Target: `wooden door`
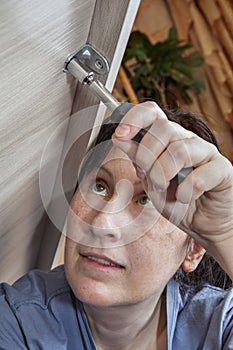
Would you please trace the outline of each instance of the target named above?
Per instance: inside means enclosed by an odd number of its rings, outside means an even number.
[[[62,149],[73,127],[70,123],[71,116],[81,110],[91,107],[89,126],[93,126],[96,116],[101,119],[104,111],[88,90],[79,85],[73,78],[62,72],[63,64],[68,54],[75,52],[85,43],[90,43],[106,56],[111,66],[109,74],[102,78],[110,90],[112,88],[139,4],[139,0],[62,0],[56,1],[2,0],[0,15],[0,58],[1,62],[0,73],[1,88],[0,93],[1,112],[0,117],[0,218],[1,222],[0,241],[0,279],[11,282],[29,270],[36,267],[47,269],[51,266],[60,236],[60,232],[47,215],[41,196],[39,177],[41,168],[60,155],[58,150]],[[59,135],[58,145],[48,157],[43,158],[45,146],[62,123],[66,126]],[[88,132],[78,145],[78,162],[86,148],[90,134]],[[74,182],[76,167],[72,163],[72,155],[67,161],[67,166]],[[59,170],[54,168],[51,183],[56,190],[56,175]],[[51,206],[55,204],[51,195]]]

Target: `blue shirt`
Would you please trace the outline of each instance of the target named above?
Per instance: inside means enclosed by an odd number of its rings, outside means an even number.
[[[15,350],[28,349],[35,350],[62,350],[66,349],[73,350],[97,350],[81,303],[73,294],[65,278],[64,267],[61,266],[49,272],[32,271],[20,279],[11,286],[5,283],[0,284],[0,350]],[[192,288],[181,289],[179,284],[172,278],[166,287],[167,305],[167,312],[168,350],[233,350],[233,289],[226,291],[207,285],[197,292]]]

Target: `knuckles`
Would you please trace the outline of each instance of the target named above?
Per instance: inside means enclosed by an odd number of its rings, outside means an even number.
[[[203,177],[198,176],[194,177],[193,175],[192,180],[192,190],[193,194],[192,197],[196,198],[201,196],[206,190],[206,182]]]
[[[182,163],[187,163],[187,161],[190,157],[186,148],[184,140],[178,140],[169,144],[168,149],[169,154],[174,162],[175,164],[178,160],[180,164],[181,159],[182,161]],[[188,163],[190,164],[191,162],[190,160]]]

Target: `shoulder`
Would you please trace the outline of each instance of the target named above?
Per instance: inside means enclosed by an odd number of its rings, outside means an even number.
[[[4,296],[9,304],[17,308],[21,305],[25,303],[37,303],[42,306],[47,307],[48,303],[57,295],[71,291],[66,279],[64,270],[64,266],[60,266],[48,272],[44,272],[39,270],[33,270],[19,279],[11,286],[3,282],[0,286],[0,296]]]
[[[184,305],[185,304],[190,303],[198,303],[203,304],[207,303],[209,305],[213,307],[220,303],[225,302],[232,300],[233,294],[233,288],[230,288],[226,290],[223,289],[209,284],[204,284],[201,286],[195,286],[179,285],[179,292],[183,300]]]
[[[72,295],[71,290],[66,280],[63,265],[47,273],[37,270],[31,271],[17,281],[11,286],[5,283],[0,284],[0,349],[18,349],[35,348],[35,343],[40,345],[40,349],[45,349],[48,344],[55,347],[56,349],[60,349],[60,344],[67,344],[67,338],[65,328],[71,322],[75,325],[75,312],[72,301]]]
[[[177,284],[175,288],[178,295],[178,310],[176,326],[176,331],[175,338],[177,342],[180,339],[187,339],[187,342],[192,342],[188,345],[195,344],[204,348],[211,348],[211,346],[216,349],[227,349],[229,344],[233,345],[233,287],[226,290],[206,284],[199,288],[187,286],[181,286]]]

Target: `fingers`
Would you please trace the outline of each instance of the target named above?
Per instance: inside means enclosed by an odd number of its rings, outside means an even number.
[[[141,178],[146,174],[155,187],[164,191],[168,188],[170,182],[177,174],[181,169],[186,168],[193,167],[194,169],[177,188],[176,195],[176,199],[183,203],[187,203],[198,198],[205,192],[209,191],[219,185],[222,180],[224,175],[222,170],[225,166],[224,159],[217,151],[215,146],[200,138],[195,134],[185,129],[175,122],[168,121],[163,111],[154,102],[146,102],[131,109],[122,120],[121,124],[126,126],[128,134],[118,133],[120,124],[113,136],[113,142],[127,154],[137,166],[142,169],[142,174],[138,173]],[[149,130],[144,136],[139,144],[131,140],[138,132],[141,128],[145,128],[150,126]]]
[[[167,119],[165,114],[159,107],[156,103],[149,101],[138,105],[134,106],[122,119],[119,125],[115,131],[115,136],[123,140],[128,140],[133,138],[137,134],[140,129],[145,128],[151,125],[155,120],[160,119]]]
[[[231,188],[232,180],[232,168],[230,162],[225,158],[221,156],[215,156],[208,161],[197,166],[190,175],[188,175],[184,181],[179,185],[177,190],[176,195],[177,200],[183,203],[187,203],[198,199],[205,193],[206,196],[213,201],[220,202],[220,197],[224,197],[224,203],[226,204],[228,200],[228,196],[232,196],[231,192],[229,191],[228,184]],[[203,197],[203,204],[204,206],[205,197]]]
[[[183,154],[185,149],[184,142],[184,138],[191,138],[195,135],[193,133],[183,128],[179,124],[169,121],[164,118],[160,118],[155,120],[148,131],[144,136],[139,144],[117,137],[117,135],[113,135],[113,142],[129,156],[138,168],[142,169],[144,175],[146,173],[152,176],[155,186],[156,186],[162,189],[167,189],[169,182],[183,167],[188,154]],[[174,176],[169,177],[169,172]],[[138,177],[142,177],[140,173]],[[147,127],[147,124],[143,125]],[[174,155],[173,152],[173,147],[174,149]],[[162,161],[160,165],[160,160]],[[151,118],[149,122],[151,122]],[[174,148],[173,142],[175,146]]]
[[[169,145],[175,141],[180,142],[184,139],[193,137],[193,133],[190,132],[182,128],[179,124],[163,119],[159,119],[153,123],[151,127],[148,131],[143,138],[142,142],[138,145],[137,156],[136,160],[141,167],[147,172],[151,169],[152,164],[154,160],[159,158],[159,157],[169,146]],[[146,152],[147,148],[151,152]]]
[[[197,167],[203,164],[208,162],[215,156],[216,152],[213,146],[205,141],[194,136],[193,137],[179,140],[171,141],[160,155],[154,162],[151,166],[149,175],[153,180],[156,186],[164,190],[169,186],[169,182],[184,168]],[[203,172],[201,176],[206,176]]]
[[[194,134],[186,130],[176,123],[168,121],[164,113],[156,104],[147,102],[141,105],[139,105],[130,110],[122,120],[122,132],[124,136],[118,136],[117,127],[116,132],[113,136],[113,142],[119,147],[145,172],[149,172],[154,162],[168,146],[170,142],[184,138],[192,137]],[[150,126],[149,130],[144,136],[137,148],[135,142],[126,141],[134,137],[142,127],[143,128],[147,127]],[[139,125],[140,122],[140,127],[136,127],[135,125]],[[124,124],[123,122],[127,122],[129,124]],[[128,131],[128,135],[124,134]]]

